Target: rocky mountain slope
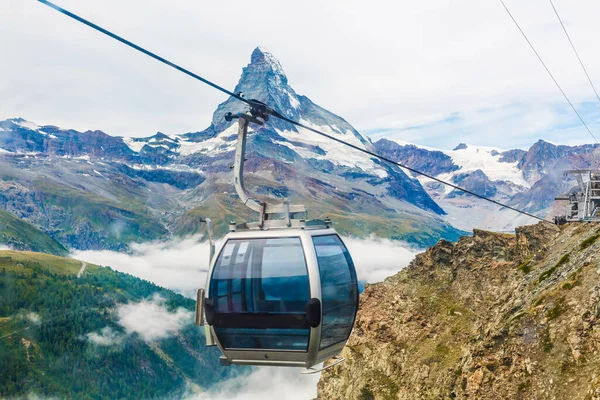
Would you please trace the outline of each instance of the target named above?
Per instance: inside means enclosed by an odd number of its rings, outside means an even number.
[[[238,203],[233,187],[232,162],[238,122],[225,122],[224,113],[244,110],[244,104],[230,99],[217,106],[211,125],[205,130],[178,135],[161,133],[145,138],[123,138],[96,131],[80,132],[47,125],[43,126],[18,118],[0,122],[0,207],[39,227],[67,247],[78,249],[103,249],[125,250],[130,241],[144,241],[194,233],[200,229],[199,217],[213,217],[218,233],[225,232],[230,219],[245,220],[253,217]],[[272,118],[265,126],[251,128],[248,140],[246,170],[248,189],[263,198],[284,198],[307,205],[311,217],[331,216],[341,233],[362,237],[372,234],[429,246],[441,238],[456,240],[461,233],[441,218],[445,212],[426,192],[419,181],[408,176],[401,170],[290,124]],[[373,145],[342,118],[322,108],[293,90],[279,62],[265,50],[257,47],[243,71],[235,92],[242,92],[246,98],[263,101],[290,117],[361,147],[373,150]]]
[[[406,269],[381,283],[367,286],[361,297],[360,308],[352,336],[343,353],[347,362],[324,373],[319,384],[319,399],[516,399],[600,399],[600,315],[598,307],[600,294],[600,224],[570,224],[559,229],[549,224],[519,227],[514,235],[475,231],[473,237],[463,237],[456,244],[442,241],[417,257]]]
[[[534,144],[526,151],[518,149],[506,150],[497,148],[469,145],[462,143],[451,151],[443,151],[399,141],[380,139],[374,143],[376,150],[381,154],[444,180],[451,182],[475,192],[537,215],[550,217],[565,210],[556,207],[554,198],[571,190],[577,184],[572,178],[564,176],[564,171],[570,169],[596,169],[600,160],[600,145],[590,145],[572,146],[556,145],[540,140]],[[434,200],[447,212],[445,219],[456,227],[469,230],[475,228],[509,231],[520,225],[535,222],[509,210],[500,208],[464,193],[444,186],[428,179],[415,176]]]
[[[0,210],[0,242],[17,250],[23,250],[34,251],[63,256],[68,255],[68,250],[58,242],[51,237],[34,226],[1,209]]]
[[[194,301],[145,281],[114,271],[109,268],[83,264],[79,261],[38,253],[7,251],[0,251],[0,398],[39,398],[117,399],[181,398],[184,393],[198,393],[206,390],[224,379],[242,374],[249,369],[219,367],[217,348],[205,348],[203,330],[194,325]]]

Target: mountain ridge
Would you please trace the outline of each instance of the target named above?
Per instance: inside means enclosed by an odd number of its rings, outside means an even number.
[[[541,139],[534,143],[527,151],[519,149],[507,150],[484,146],[475,146],[462,143],[453,150],[438,150],[430,147],[420,146],[401,141],[381,139],[373,143],[377,151],[396,161],[417,169],[443,180],[457,184],[459,182],[469,190],[530,213],[549,218],[562,212],[554,202],[554,197],[564,194],[576,186],[575,179],[564,175],[564,170],[575,169],[595,169],[600,159],[599,144],[571,146],[552,144]],[[453,190],[438,183],[415,175],[429,194],[448,214],[445,219],[456,227],[467,230],[473,228],[509,231],[522,224],[532,221],[509,210],[492,205],[457,190]]]
[[[60,256],[64,256],[68,255],[68,250],[58,242],[51,237],[34,226],[0,208],[0,242],[16,250],[37,251]]]
[[[233,190],[231,169],[237,126],[223,118],[225,113],[244,110],[244,105],[230,98],[216,108],[211,125],[206,130],[175,135],[160,133],[144,138],[123,138],[92,130],[82,132],[45,125],[40,126],[22,119],[11,119],[0,123],[0,170],[5,171],[2,179],[12,185],[11,191],[0,193],[1,205],[8,211],[38,226],[68,247],[79,249],[99,249],[126,250],[129,242],[158,240],[198,231],[198,211],[202,209],[203,217],[214,217],[217,234],[225,233],[230,220],[246,220],[254,215],[234,204],[237,198]],[[247,149],[246,175],[248,189],[264,200],[275,200],[286,197],[295,202],[304,202],[313,216],[341,214],[340,234],[367,238],[371,234],[402,240],[422,246],[432,244],[440,238],[455,240],[463,233],[440,218],[446,213],[426,192],[419,181],[408,176],[401,170],[285,122],[273,118],[263,127],[250,127]],[[366,149],[373,149],[373,145],[342,118],[318,106],[305,96],[299,95],[290,87],[281,65],[270,53],[257,47],[242,72],[236,90],[282,110],[285,115]],[[62,193],[75,194],[83,208],[93,210],[90,216],[84,216]],[[137,239],[132,233],[137,231],[142,233]]]

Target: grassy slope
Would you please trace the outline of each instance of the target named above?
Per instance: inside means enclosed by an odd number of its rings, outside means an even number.
[[[28,250],[42,252],[57,255],[68,255],[68,250],[51,237],[34,226],[2,209],[0,209],[0,244],[6,244],[13,248],[20,250]]]
[[[180,397],[185,389],[191,387],[200,390],[229,376],[240,373],[240,369],[222,368],[218,366],[218,351],[214,348],[205,348],[203,334],[192,321],[173,337],[148,343],[135,334],[126,336],[118,322],[115,311],[117,304],[137,302],[159,293],[165,300],[165,306],[171,310],[182,307],[193,311],[193,301],[145,281],[103,267],[88,265],[82,277],[76,277],[81,265],[79,261],[38,253],[10,251],[0,251],[0,397],[26,396],[32,394],[65,398],[161,398]],[[109,327],[124,339],[119,344],[98,347],[85,338],[89,332],[98,332],[105,327]],[[36,313],[41,321],[36,322],[27,316]]]

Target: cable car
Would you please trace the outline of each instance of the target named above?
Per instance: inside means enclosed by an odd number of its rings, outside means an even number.
[[[227,235],[212,266],[204,303],[206,319],[228,363],[239,364],[293,366],[310,367],[338,354],[346,343],[352,329],[358,303],[358,291],[356,275],[351,258],[342,241],[334,230],[319,226],[314,228],[232,232]]]
[[[356,271],[350,254],[329,220],[308,220],[295,217],[299,214],[307,215],[303,205],[277,204],[266,204],[247,196],[243,183],[243,165],[248,122],[263,124],[257,117],[267,120],[269,115],[253,107],[249,113],[240,113],[235,117],[228,113],[227,119],[240,118],[234,168],[234,181],[237,193],[244,204],[259,214],[259,221],[238,225],[231,223],[229,232],[223,239],[215,257],[210,220],[206,219],[211,243],[211,259],[206,288],[198,290],[197,324],[205,322],[207,345],[217,345],[223,354],[221,361],[222,365],[266,365],[310,368],[330,358],[336,358],[349,338],[357,312],[359,295]],[[344,360],[339,357],[334,365]]]

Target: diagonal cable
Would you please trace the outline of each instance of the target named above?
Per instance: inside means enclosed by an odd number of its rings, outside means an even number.
[[[232,92],[176,64],[154,53],[139,46],[134,43],[119,36],[61,7],[47,0],[37,0],[41,3],[44,4],[69,17],[126,45],[177,70],[202,82],[228,95],[246,103],[250,104],[248,101],[239,95]]]
[[[532,50],[535,54],[551,78],[566,100],[588,132],[598,144],[598,141],[571,101],[566,94],[537,51],[514,17],[510,11],[507,7],[503,0],[499,0],[502,5],[513,21],[529,45]]]
[[[576,49],[572,40],[552,0],[549,0],[556,15],[567,38],[574,52],[577,57],[580,64],[599,102],[600,102],[600,96],[597,91],[591,79],[577,50]]]
[[[308,126],[290,119],[275,111],[265,106],[262,111],[267,111],[275,117],[287,122],[315,133],[366,154],[430,179],[499,206],[547,223],[554,224],[553,222],[527,212],[489,198],[446,181],[440,179],[378,154],[352,144]],[[36,0],[77,21],[86,25],[138,51],[151,57],[196,79],[253,107],[260,106],[262,103],[246,99],[196,74],[121,37],[47,0]]]

